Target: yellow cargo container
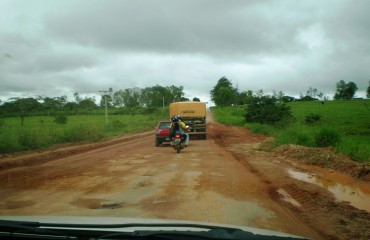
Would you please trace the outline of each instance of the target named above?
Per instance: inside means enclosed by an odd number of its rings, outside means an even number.
[[[189,136],[193,138],[202,139],[206,139],[206,117],[207,113],[206,108],[206,102],[186,101],[188,102],[178,102],[170,103],[169,108],[169,114],[170,118],[175,115],[181,115],[182,120],[185,124],[189,126]]]

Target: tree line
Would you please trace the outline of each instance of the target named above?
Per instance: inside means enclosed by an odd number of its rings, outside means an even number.
[[[240,92],[238,88],[233,86],[231,81],[225,77],[221,77],[218,81],[214,88],[210,91],[211,99],[215,104],[217,106],[222,106],[243,105],[247,104],[254,96],[263,94],[263,90],[260,90],[255,93],[250,90]],[[271,95],[283,102],[302,101],[328,100],[326,96],[316,88],[310,87],[309,88],[304,95],[302,92],[299,99],[290,96],[286,96],[282,91],[276,92],[275,90]],[[334,100],[349,100],[354,98],[355,94],[358,89],[357,85],[353,82],[345,82],[344,80],[340,80],[340,81],[336,83],[336,91],[334,96]],[[370,98],[370,80],[369,82],[369,86],[367,89],[367,97]]]
[[[306,94],[301,94],[299,99],[290,96],[286,96],[282,91],[277,92],[275,91],[271,94],[266,94],[261,90],[254,92],[250,90],[241,92],[239,92],[238,88],[233,86],[230,80],[225,77],[221,77],[218,81],[214,88],[210,91],[211,99],[215,104],[217,106],[227,107],[228,106],[245,106],[246,108],[245,121],[250,123],[254,122],[264,124],[273,124],[285,120],[287,123],[292,117],[290,107],[285,103],[295,101],[304,101],[327,100],[323,93],[312,87],[307,90]],[[350,82],[346,83],[343,79],[336,84],[336,92],[334,96],[334,100],[348,100],[353,99],[358,88],[354,82]],[[367,97],[370,98],[370,81],[367,91]]]
[[[81,97],[78,92],[74,92],[74,101],[68,101],[67,96],[53,97],[44,96],[23,98],[15,97],[9,99],[0,105],[0,117],[13,116],[19,116],[23,124],[24,118],[33,113],[38,112],[42,114],[54,114],[61,111],[67,114],[74,113],[84,110],[86,111],[105,107],[112,108],[120,108],[131,109],[143,107],[144,108],[158,108],[164,106],[168,106],[170,102],[179,101],[190,101],[185,96],[183,86],[165,86],[155,85],[155,86],[143,88],[130,88],[115,91],[111,88],[105,91],[100,91],[102,96],[99,104],[94,97]],[[255,97],[260,97],[265,95],[262,90],[255,92],[249,90],[240,92],[238,88],[233,86],[230,80],[225,77],[221,77],[210,92],[211,100],[218,106],[245,105],[253,101]],[[315,88],[309,87],[306,93],[301,95],[299,99],[285,95],[282,91],[277,92],[273,91],[272,97],[280,102],[304,101],[321,100],[325,100],[324,94]],[[336,92],[334,96],[334,100],[339,100],[352,99],[358,89],[356,84],[353,82],[346,83],[343,79],[336,84]],[[370,81],[367,91],[367,97],[370,97]],[[195,96],[192,101],[201,101]]]
[[[155,85],[155,86],[143,88],[130,88],[115,91],[111,88],[105,91],[99,91],[103,94],[100,101],[98,104],[95,97],[82,97],[77,91],[73,95],[75,99],[69,102],[67,96],[53,97],[44,96],[34,97],[28,97],[24,98],[16,97],[11,98],[4,102],[0,106],[0,117],[15,116],[19,116],[23,124],[24,117],[25,117],[34,113],[46,114],[48,115],[62,112],[66,114],[75,113],[79,111],[85,111],[103,108],[106,106],[109,108],[124,108],[128,109],[139,108],[157,108],[169,105],[170,102],[177,101],[189,101],[189,99],[185,97],[183,86],[165,86]],[[200,99],[194,96],[193,101],[200,101]]]

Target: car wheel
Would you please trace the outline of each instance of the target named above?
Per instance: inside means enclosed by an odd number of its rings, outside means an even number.
[[[162,144],[156,139],[155,142],[155,146],[158,147]]]

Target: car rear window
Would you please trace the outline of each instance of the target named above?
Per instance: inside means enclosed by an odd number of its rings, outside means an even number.
[[[169,128],[170,126],[170,122],[162,122],[159,124],[159,128],[162,128],[160,129],[165,128]]]

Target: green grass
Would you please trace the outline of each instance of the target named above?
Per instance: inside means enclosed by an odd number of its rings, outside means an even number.
[[[49,147],[58,144],[77,142],[96,142],[116,136],[120,136],[128,133],[145,131],[154,129],[159,120],[166,118],[168,110],[164,109],[150,114],[140,115],[110,115],[108,124],[105,124],[105,115],[78,115],[68,116],[67,124],[58,124],[54,122],[55,117],[47,116],[40,116],[26,117],[22,128],[20,118],[0,118],[0,154],[12,153],[16,152],[41,149]]]
[[[275,137],[275,145],[291,144],[295,144],[313,147],[318,147],[318,144],[323,144],[317,139],[327,139],[324,141],[334,141],[330,144],[339,152],[346,154],[356,161],[365,161],[370,162],[370,100],[354,100],[350,101],[327,101],[323,104],[320,102],[297,102],[289,103],[294,117],[295,121],[287,126],[283,124],[271,125],[264,125],[255,123],[251,124],[244,124],[245,109],[241,107],[216,108],[213,110],[216,120],[229,125],[246,126],[256,133],[264,134]],[[305,117],[310,114],[316,114],[321,116],[320,120],[316,123],[308,126],[305,122]]]
[[[214,117],[217,122],[227,125],[240,126],[244,126],[245,122],[245,116],[244,118],[245,112],[245,108],[243,107],[214,107],[213,106],[212,111],[214,113]]]
[[[342,133],[346,135],[365,135],[370,136],[370,100],[353,100],[351,101],[328,101],[323,104],[320,102],[298,102],[290,103],[289,106],[291,106],[293,115],[295,116],[298,122],[303,122],[305,117],[306,116],[311,113],[313,114],[317,114],[321,116],[321,124],[325,124],[333,126],[337,129]]]
[[[328,101],[323,104],[320,102],[299,102],[291,103],[292,111],[297,120],[297,124],[301,125],[307,115],[311,113],[321,115],[321,120],[316,126],[312,126],[312,131],[318,131],[318,128],[329,127],[336,130],[341,135],[341,143],[335,146],[338,151],[349,155],[352,159],[362,161],[370,161],[370,100],[353,100],[349,101]]]

